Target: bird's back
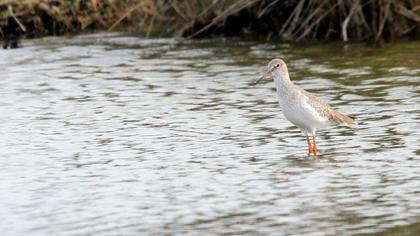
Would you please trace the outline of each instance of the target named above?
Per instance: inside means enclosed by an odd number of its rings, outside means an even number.
[[[347,115],[341,113],[337,111],[326,102],[320,98],[311,93],[296,85],[293,86],[306,98],[305,100],[308,104],[310,106],[321,116],[325,118],[330,122],[336,124],[341,124],[349,126],[357,123],[355,119]]]

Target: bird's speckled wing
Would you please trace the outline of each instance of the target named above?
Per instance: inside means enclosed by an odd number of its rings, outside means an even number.
[[[307,103],[319,113],[319,115],[325,118],[331,122],[334,123],[339,124],[343,124],[347,125],[356,124],[355,120],[337,111],[333,108],[327,103],[320,98],[316,96],[297,86],[295,87],[298,87],[300,92],[307,98]]]

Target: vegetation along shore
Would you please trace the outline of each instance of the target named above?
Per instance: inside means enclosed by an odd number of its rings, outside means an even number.
[[[76,34],[82,32],[95,30],[112,31],[117,29],[134,32],[146,36],[204,37],[217,36],[234,36],[253,35],[266,38],[279,38],[286,41],[299,41],[313,39],[330,39],[380,42],[385,40],[394,41],[403,38],[418,38],[420,22],[420,0],[238,0],[234,1],[220,0],[84,0],[0,0],[0,34],[4,47],[12,47],[17,46],[18,39],[24,37],[35,37],[51,35]]]

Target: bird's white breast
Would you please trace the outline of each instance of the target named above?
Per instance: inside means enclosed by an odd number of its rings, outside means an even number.
[[[328,120],[320,115],[307,101],[307,97],[294,91],[294,93],[284,89],[278,90],[278,95],[279,103],[286,118],[291,122],[300,128],[312,130],[318,128],[322,128],[328,125]]]

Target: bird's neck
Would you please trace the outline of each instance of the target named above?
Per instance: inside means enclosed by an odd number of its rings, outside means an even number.
[[[280,93],[288,90],[293,84],[290,79],[287,71],[275,71],[273,74],[275,85],[276,83],[277,92]]]

